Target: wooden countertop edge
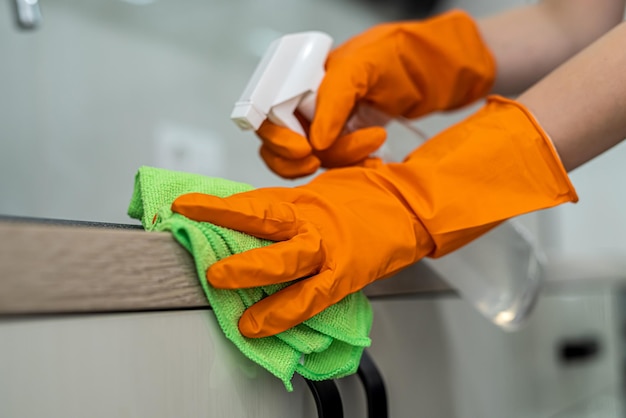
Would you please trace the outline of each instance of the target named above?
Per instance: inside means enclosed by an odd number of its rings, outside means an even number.
[[[148,233],[139,228],[95,223],[79,223],[0,218],[0,315],[52,313],[138,311],[205,308],[209,307],[198,281],[192,256],[167,233]],[[429,268],[419,263],[397,274],[392,280],[379,281],[365,290],[369,297],[398,296],[402,295],[449,292],[450,288]]]

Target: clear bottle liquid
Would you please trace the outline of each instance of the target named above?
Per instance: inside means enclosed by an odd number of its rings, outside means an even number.
[[[545,258],[527,230],[516,220],[508,220],[488,233],[458,250],[439,259],[424,259],[423,261],[459,292],[460,296],[471,303],[477,310],[495,324],[507,330],[516,330],[522,325],[532,310],[539,295],[543,281]]]

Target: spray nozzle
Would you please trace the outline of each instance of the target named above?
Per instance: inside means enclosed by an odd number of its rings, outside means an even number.
[[[231,114],[231,118],[240,128],[257,130],[266,118],[277,124],[288,128],[304,136],[305,132],[294,113],[296,109],[308,120],[312,120],[315,107],[315,93],[324,75],[324,64],[333,42],[331,36],[322,32],[312,31],[286,35],[272,42],[258,65],[239,100],[237,101]]]

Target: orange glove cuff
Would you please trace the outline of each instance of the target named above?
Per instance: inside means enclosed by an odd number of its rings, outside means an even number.
[[[578,201],[578,197],[550,139],[527,109],[518,102],[492,95],[484,107],[472,116],[439,134],[409,155],[404,163],[389,165],[396,188],[405,190],[400,192],[433,239],[436,248],[429,255],[435,257],[444,255],[471,241],[505,220],[523,214],[552,207],[562,203]]]
[[[483,39],[476,22],[470,15],[463,11],[455,10],[430,19],[422,23],[407,23],[405,29],[402,25],[398,28],[405,31],[401,49],[409,58],[413,49],[421,52],[407,61],[407,74],[414,77],[414,81],[422,95],[422,101],[403,115],[412,118],[417,117],[433,111],[459,108],[487,95],[495,81],[496,71],[495,59]]]

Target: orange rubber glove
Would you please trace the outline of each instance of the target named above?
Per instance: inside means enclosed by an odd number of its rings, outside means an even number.
[[[371,168],[353,167],[327,171],[306,185],[292,188],[266,188],[238,194],[224,199],[200,194],[183,195],[174,201],[172,209],[192,219],[210,222],[277,242],[268,246],[231,256],[212,265],[207,272],[207,280],[217,288],[246,288],[303,279],[264,299],[246,310],[238,323],[242,334],[249,337],[262,337],[276,334],[300,323],[376,280],[388,277],[425,256],[438,257],[459,248],[508,218],[578,199],[553,146],[529,112],[518,103],[494,96],[479,112],[428,141],[412,153],[405,162]]]
[[[332,167],[351,165],[365,159],[384,142],[386,134],[382,123],[368,115],[368,108],[375,108],[390,117],[416,118],[434,111],[458,108],[486,95],[492,86],[495,76],[495,61],[481,37],[475,22],[467,13],[454,11],[427,20],[412,22],[390,23],[378,25],[351,39],[331,52],[326,63],[326,74],[318,90],[315,116],[310,127],[310,143],[306,138],[267,122],[256,132],[262,140],[261,155],[272,170],[283,177],[291,178],[312,174],[321,166]],[[344,137],[350,131],[345,125],[349,119],[356,119],[359,130]],[[354,118],[354,112],[364,113]],[[314,151],[326,150],[323,155]]]

